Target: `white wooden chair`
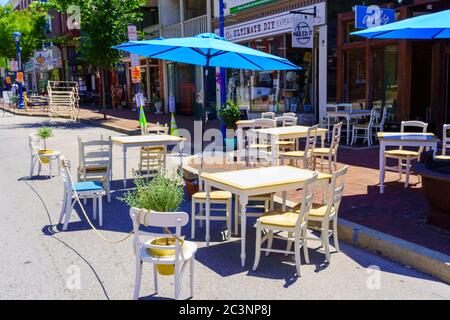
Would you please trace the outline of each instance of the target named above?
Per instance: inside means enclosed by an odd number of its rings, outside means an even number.
[[[308,220],[308,228],[312,230],[320,232],[320,240],[324,249],[326,258],[326,262],[330,263],[330,249],[329,238],[333,235],[334,245],[337,252],[340,252],[338,234],[337,229],[339,208],[342,200],[345,183],[345,176],[348,171],[348,165],[333,174],[333,176],[327,190],[327,201],[326,205],[314,203],[309,213]],[[294,208],[294,212],[301,210],[301,204],[300,204]],[[290,250],[290,245],[293,243],[289,242],[287,250]],[[318,240],[315,238],[308,238],[308,240]]]
[[[187,213],[181,212],[172,212],[162,213],[150,212],[134,208],[130,208],[130,215],[133,223],[134,237],[134,252],[136,256],[136,264],[135,287],[133,297],[136,301],[139,297],[142,272],[142,267],[144,262],[153,264],[155,292],[158,293],[158,274],[156,265],[174,265],[175,273],[175,299],[179,300],[180,296],[182,276],[189,262],[190,276],[190,296],[194,297],[194,270],[195,254],[197,251],[197,244],[187,241],[181,239],[181,228],[188,223],[189,217]],[[173,235],[146,232],[141,230],[141,226],[165,228],[175,228],[174,236],[176,237],[175,244],[171,246],[161,246],[152,244],[152,241],[159,238],[173,238]],[[166,256],[157,256],[151,253],[152,248],[154,250],[173,250],[174,255]]]
[[[333,168],[337,171],[337,159],[338,151],[340,144],[343,122],[333,125],[333,130],[332,139],[330,147],[318,148],[314,148],[312,155],[313,157],[314,169],[316,169],[317,163],[317,159],[320,159],[320,172],[323,172],[323,168],[324,160],[327,160],[328,170],[330,174],[333,172]]]
[[[167,148],[164,146],[155,146],[153,147],[141,147],[140,153],[139,172],[142,177],[150,178],[156,176],[159,172],[165,168],[165,164],[167,152]],[[160,135],[165,134],[166,136],[169,132],[169,128],[166,124],[163,126],[158,123],[157,122],[156,126],[150,126],[148,125],[140,129],[143,135],[155,134]]]
[[[260,135],[256,134],[252,129],[246,132],[247,140],[247,163],[257,162],[261,159],[265,159],[269,162],[271,148],[271,144],[268,136]],[[253,129],[259,129],[276,128],[277,124],[276,120],[268,119],[264,119],[263,118],[254,120]]]
[[[352,131],[352,146],[359,138],[363,140],[364,138],[363,143],[367,141],[369,147],[372,146],[373,127],[374,121],[375,123],[376,113],[377,111],[374,107],[371,111],[370,118],[368,123],[363,123],[359,124],[357,123],[353,124]]]
[[[232,202],[233,196],[231,192],[218,190],[210,192],[210,212],[225,212],[224,216],[210,215],[209,220],[212,221],[226,221],[227,225],[227,238],[229,239],[231,236]],[[199,169],[198,178],[199,188],[199,192],[195,193],[192,197],[191,203],[192,207],[191,212],[191,239],[195,238],[196,221],[200,220],[200,226],[204,226],[202,222],[208,220],[205,214],[206,208],[206,198],[207,194],[204,190],[204,183],[201,177],[201,169]],[[198,205],[198,211],[196,210]]]
[[[312,207],[314,196],[314,192],[316,185],[318,175],[317,171],[311,178],[306,180],[301,187],[303,192],[300,212],[270,211],[258,219],[256,225],[256,241],[255,260],[253,270],[256,270],[259,264],[261,251],[266,252],[266,256],[271,252],[277,253],[292,254],[295,256],[297,275],[301,277],[301,262],[300,251],[303,246],[305,260],[309,265],[309,257],[307,245],[307,232],[308,216]],[[294,250],[282,250],[272,249],[273,238],[289,241],[293,241],[294,245]],[[280,232],[288,232],[288,237],[282,237]],[[262,246],[267,241],[267,248],[263,250]]]
[[[399,172],[399,179],[402,180],[402,174],[406,174],[405,183],[405,188],[408,188],[409,184],[409,180],[411,171],[411,162],[414,160],[420,160],[421,154],[425,148],[421,147],[416,151],[403,149],[403,146],[398,149],[389,150],[385,151],[385,163],[387,158],[398,160],[398,166],[392,167],[385,165],[385,170],[391,170]],[[422,133],[427,133],[428,124],[420,121],[402,121],[401,126],[401,133],[404,133],[406,128],[417,128],[421,129]]]
[[[99,226],[103,226],[103,219],[102,198],[105,193],[105,190],[100,182],[94,181],[86,181],[72,184],[69,174],[71,166],[71,161],[62,159],[61,174],[64,184],[64,191],[63,202],[59,219],[58,224],[64,223],[63,226],[63,231],[67,230],[68,224],[74,207],[77,202],[77,195],[79,199],[92,199],[93,203],[93,218],[97,219],[97,201],[98,203]]]
[[[277,123],[280,123],[282,127],[296,126],[298,121],[298,117],[293,117],[289,115],[284,115],[276,118]],[[291,151],[295,149],[295,139],[284,139],[286,140],[281,140],[277,141],[277,145],[278,145],[280,151],[284,152],[289,151]]]
[[[106,190],[108,202],[111,202],[111,196],[110,181],[112,178],[112,141],[110,136],[106,141],[102,136],[100,140],[84,141],[78,136],[79,154],[79,165],[77,171],[78,181],[98,181],[102,182]]]
[[[285,164],[286,160],[290,161],[294,161],[298,167],[298,161],[302,160],[304,169],[313,168],[314,165],[312,160],[314,151],[316,147],[317,139],[317,132],[320,125],[316,125],[309,128],[307,134],[305,147],[304,151],[293,151],[283,152],[280,154],[281,158],[281,165]]]
[[[261,118],[264,119],[269,119],[274,120],[276,115],[274,112],[264,112],[261,114]]]
[[[31,162],[30,168],[30,172],[29,177],[31,178],[33,175],[35,166],[38,165],[38,175],[40,175],[42,167],[42,164],[48,164],[50,177],[52,176],[52,163],[56,160],[59,166],[61,154],[59,151],[45,150],[45,154],[40,152],[42,150],[41,143],[41,139],[32,132],[29,136],[29,142]]]
[[[442,149],[442,155],[436,156],[436,159],[443,160],[450,160],[450,154],[447,155],[447,149],[450,149],[450,124],[446,124],[443,126],[443,130]]]
[[[375,133],[374,132],[376,141],[378,138],[377,133],[380,132],[384,132],[384,127],[388,117],[388,114],[389,110],[387,106],[385,106],[382,110],[381,112],[380,109],[377,109],[377,113],[376,120],[373,124],[372,127],[374,129]],[[381,120],[380,118],[381,115]]]

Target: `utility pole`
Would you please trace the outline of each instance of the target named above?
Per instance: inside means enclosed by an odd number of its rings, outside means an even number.
[[[221,95],[220,100],[220,106],[221,106],[226,103],[227,94],[226,89],[226,73],[225,68],[220,68],[220,91]],[[219,0],[219,35],[224,38],[225,36],[224,9],[224,0]]]

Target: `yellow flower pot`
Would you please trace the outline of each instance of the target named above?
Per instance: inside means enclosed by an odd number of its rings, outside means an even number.
[[[42,154],[43,155],[47,154],[51,154],[55,152],[52,150],[39,150],[38,154]],[[45,157],[40,157],[41,162],[44,164],[47,164],[51,161],[48,158],[44,156]]]
[[[152,248],[148,249],[148,253],[152,256],[157,257],[166,257],[175,256],[175,249],[156,249]],[[175,264],[157,264],[157,269],[159,274],[169,276],[174,275],[175,271]],[[151,243],[152,245],[165,246],[174,246],[176,242],[176,238],[160,238],[154,239]],[[183,240],[181,240],[181,247],[183,244]]]

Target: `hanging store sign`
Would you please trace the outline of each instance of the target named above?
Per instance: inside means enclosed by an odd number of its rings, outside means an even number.
[[[139,67],[140,65],[140,60],[139,55],[133,54],[130,55],[131,62],[131,66],[134,67]]]
[[[396,20],[396,13],[394,9],[381,8],[375,4],[371,6],[356,6],[355,11],[355,20],[357,29],[367,29],[384,25],[395,22]]]
[[[16,82],[23,83],[24,81],[24,79],[23,72],[17,72],[16,75]]]
[[[250,40],[285,33],[291,33],[293,28],[293,20],[296,15],[290,13],[290,11],[282,13],[254,20],[234,25],[229,26],[225,28],[225,39],[232,42],[238,42]],[[326,6],[326,2],[322,2],[314,5],[295,9],[296,10],[304,10],[312,13],[315,7],[316,9],[316,17],[312,19],[314,26],[319,26],[327,24]],[[219,30],[217,29],[214,31],[219,35]]]
[[[137,27],[134,25],[129,25],[128,28],[128,40],[131,41],[137,41],[138,39],[137,31]]]
[[[141,82],[141,76],[140,67],[133,67],[132,69],[131,67],[132,83],[136,84]]]
[[[229,7],[229,14],[232,14],[256,7],[261,5],[269,3],[274,2],[274,0],[228,0],[226,3],[228,9]]]
[[[292,48],[314,48],[314,31],[313,16],[300,14],[295,14],[292,20],[293,21],[292,26]]]
[[[11,60],[10,63],[10,69],[12,72],[16,72],[19,71],[18,62],[19,61]]]

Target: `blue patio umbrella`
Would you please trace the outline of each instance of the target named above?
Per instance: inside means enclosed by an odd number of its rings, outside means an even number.
[[[445,39],[450,38],[450,9],[436,13],[423,15],[403,20],[389,24],[360,31],[352,32],[351,35],[364,37],[371,39]]]
[[[229,68],[267,71],[274,70],[297,70],[302,69],[289,61],[289,60],[247,47],[229,42],[223,38],[211,33],[205,33],[192,37],[163,39],[136,41],[132,41],[113,47],[116,49],[151,58],[198,65],[205,67],[204,82],[204,92],[202,118],[203,125],[205,120],[205,100],[208,71],[208,67],[220,67]]]

